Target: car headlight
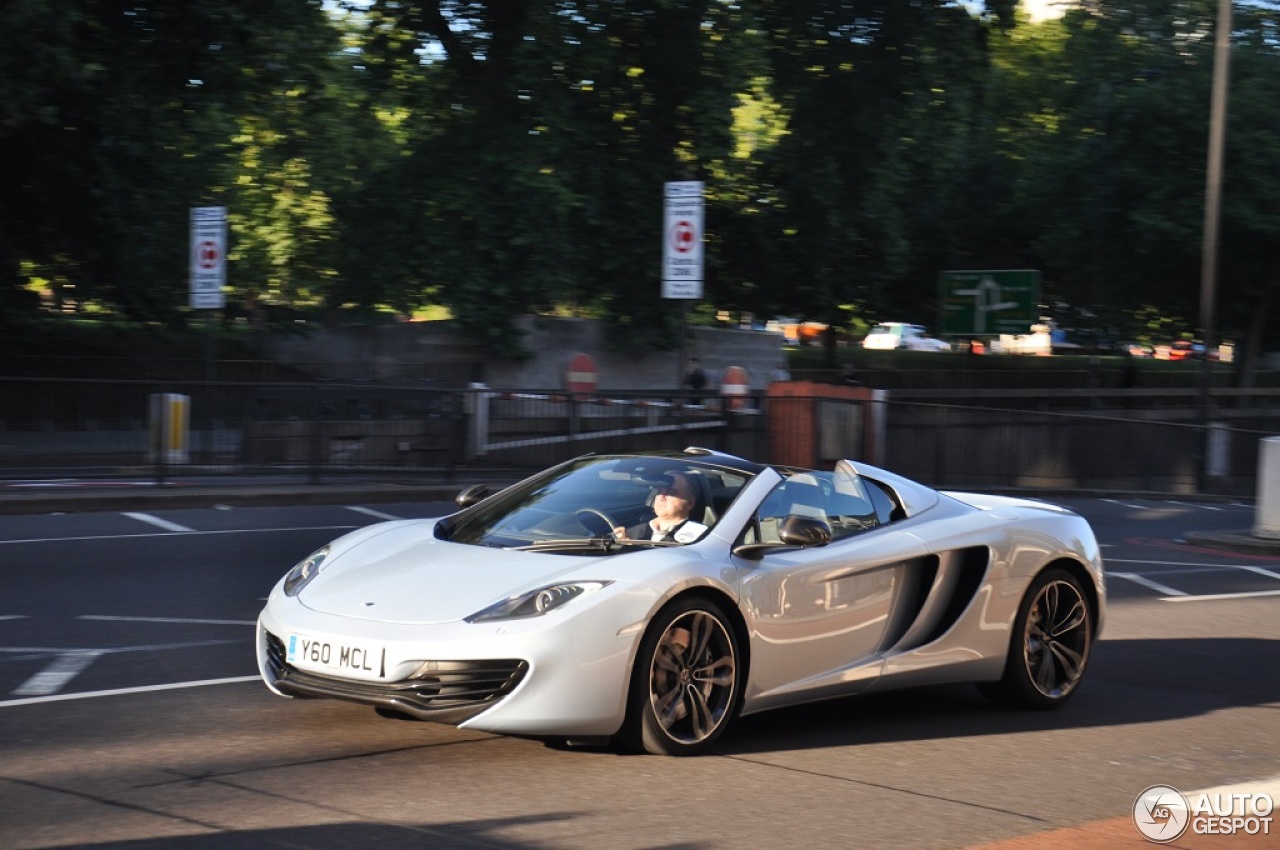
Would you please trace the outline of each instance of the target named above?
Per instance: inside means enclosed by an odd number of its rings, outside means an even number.
[[[586,581],[549,585],[502,601],[466,618],[466,622],[477,622],[540,616],[553,610],[580,596],[586,595],[601,589],[611,583],[607,581]]]
[[[287,596],[296,596],[320,571],[329,553],[329,546],[324,546],[291,568],[284,578],[283,590]]]

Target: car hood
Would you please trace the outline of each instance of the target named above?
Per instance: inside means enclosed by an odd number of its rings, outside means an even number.
[[[350,540],[340,539],[333,544],[323,569],[297,596],[305,607],[326,614],[395,623],[428,624],[460,620],[512,595],[533,589],[599,562],[599,558],[514,551],[453,543],[435,538],[435,520],[386,523],[363,531]]]

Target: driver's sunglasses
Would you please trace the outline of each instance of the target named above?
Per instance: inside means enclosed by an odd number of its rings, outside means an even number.
[[[659,495],[665,495],[669,497],[673,497],[688,500],[690,497],[682,492],[680,489],[674,486],[657,487],[654,494]]]

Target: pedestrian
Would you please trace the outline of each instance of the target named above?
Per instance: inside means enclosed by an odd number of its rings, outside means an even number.
[[[685,374],[684,383],[687,388],[695,392],[701,391],[706,387],[707,381],[706,373],[703,369],[697,357],[691,357],[689,361],[687,370]],[[690,400],[692,404],[701,404],[701,399],[696,397]]]

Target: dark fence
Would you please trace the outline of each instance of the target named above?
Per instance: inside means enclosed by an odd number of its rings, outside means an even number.
[[[281,474],[317,480],[331,476],[413,476],[464,481],[473,474],[518,476],[583,453],[702,446],[769,462],[824,467],[843,457],[866,460],[934,486],[981,489],[1080,489],[1177,493],[1211,492],[1251,499],[1256,493],[1260,439],[1280,434],[1280,389],[1199,392],[1181,389],[1019,390],[991,391],[932,389],[845,393],[777,394],[776,389],[726,399],[701,393],[636,391],[577,397],[557,391],[448,390],[426,380],[394,385],[362,381],[319,383],[100,381],[0,378],[0,479],[172,477]]]

